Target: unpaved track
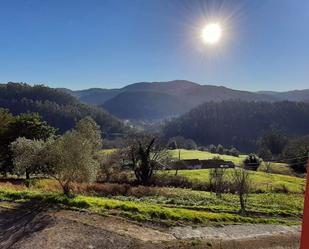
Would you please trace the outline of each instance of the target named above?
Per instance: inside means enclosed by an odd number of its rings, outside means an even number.
[[[66,210],[59,210],[56,208],[44,207],[32,203],[24,204],[16,204],[0,202],[0,249],[6,249],[10,248],[15,249],[62,249],[66,248],[83,249],[93,249],[97,248],[116,249],[167,249],[186,248],[237,249],[295,249],[299,247],[299,227],[296,226],[292,227],[268,225],[242,225],[198,228],[186,227],[163,228],[147,226],[114,217],[103,217],[99,215]]]

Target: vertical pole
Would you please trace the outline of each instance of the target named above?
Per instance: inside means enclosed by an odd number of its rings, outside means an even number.
[[[304,211],[302,228],[301,243],[301,248],[299,249],[308,249],[309,247],[309,161],[308,159],[307,174],[307,181],[306,185],[305,198]]]

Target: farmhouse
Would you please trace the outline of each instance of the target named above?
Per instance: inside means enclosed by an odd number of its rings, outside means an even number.
[[[202,168],[202,169],[219,168],[235,168],[235,164],[231,161],[226,161],[222,159],[210,159],[206,160],[200,160]]]
[[[199,159],[187,159],[185,160],[178,160],[171,163],[173,169],[201,169],[201,163]]]
[[[221,159],[210,159],[206,160],[192,159],[187,159],[185,160],[180,160],[172,162],[172,167],[170,168],[177,169],[202,169],[221,168],[235,168],[235,166],[233,162],[229,161],[225,161]]]

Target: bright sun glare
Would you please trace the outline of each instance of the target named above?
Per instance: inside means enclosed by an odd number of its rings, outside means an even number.
[[[220,41],[220,39],[222,35],[222,31],[221,26],[217,23],[208,23],[203,29],[201,35],[203,41],[208,44],[214,44]]]

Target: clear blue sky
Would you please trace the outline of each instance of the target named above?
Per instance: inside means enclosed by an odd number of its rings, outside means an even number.
[[[73,89],[81,89],[93,87],[109,88],[120,87],[130,83],[142,81],[164,81],[178,79],[185,79],[204,84],[222,85],[233,88],[247,90],[281,90],[309,88],[309,0],[303,0],[215,0],[211,1],[179,0],[27,0],[2,0],[0,6],[0,82],[15,81],[33,83],[42,83],[54,87],[65,87]],[[199,35],[201,28],[208,20],[220,22],[223,29],[222,41],[214,47],[210,48],[201,43]]]

